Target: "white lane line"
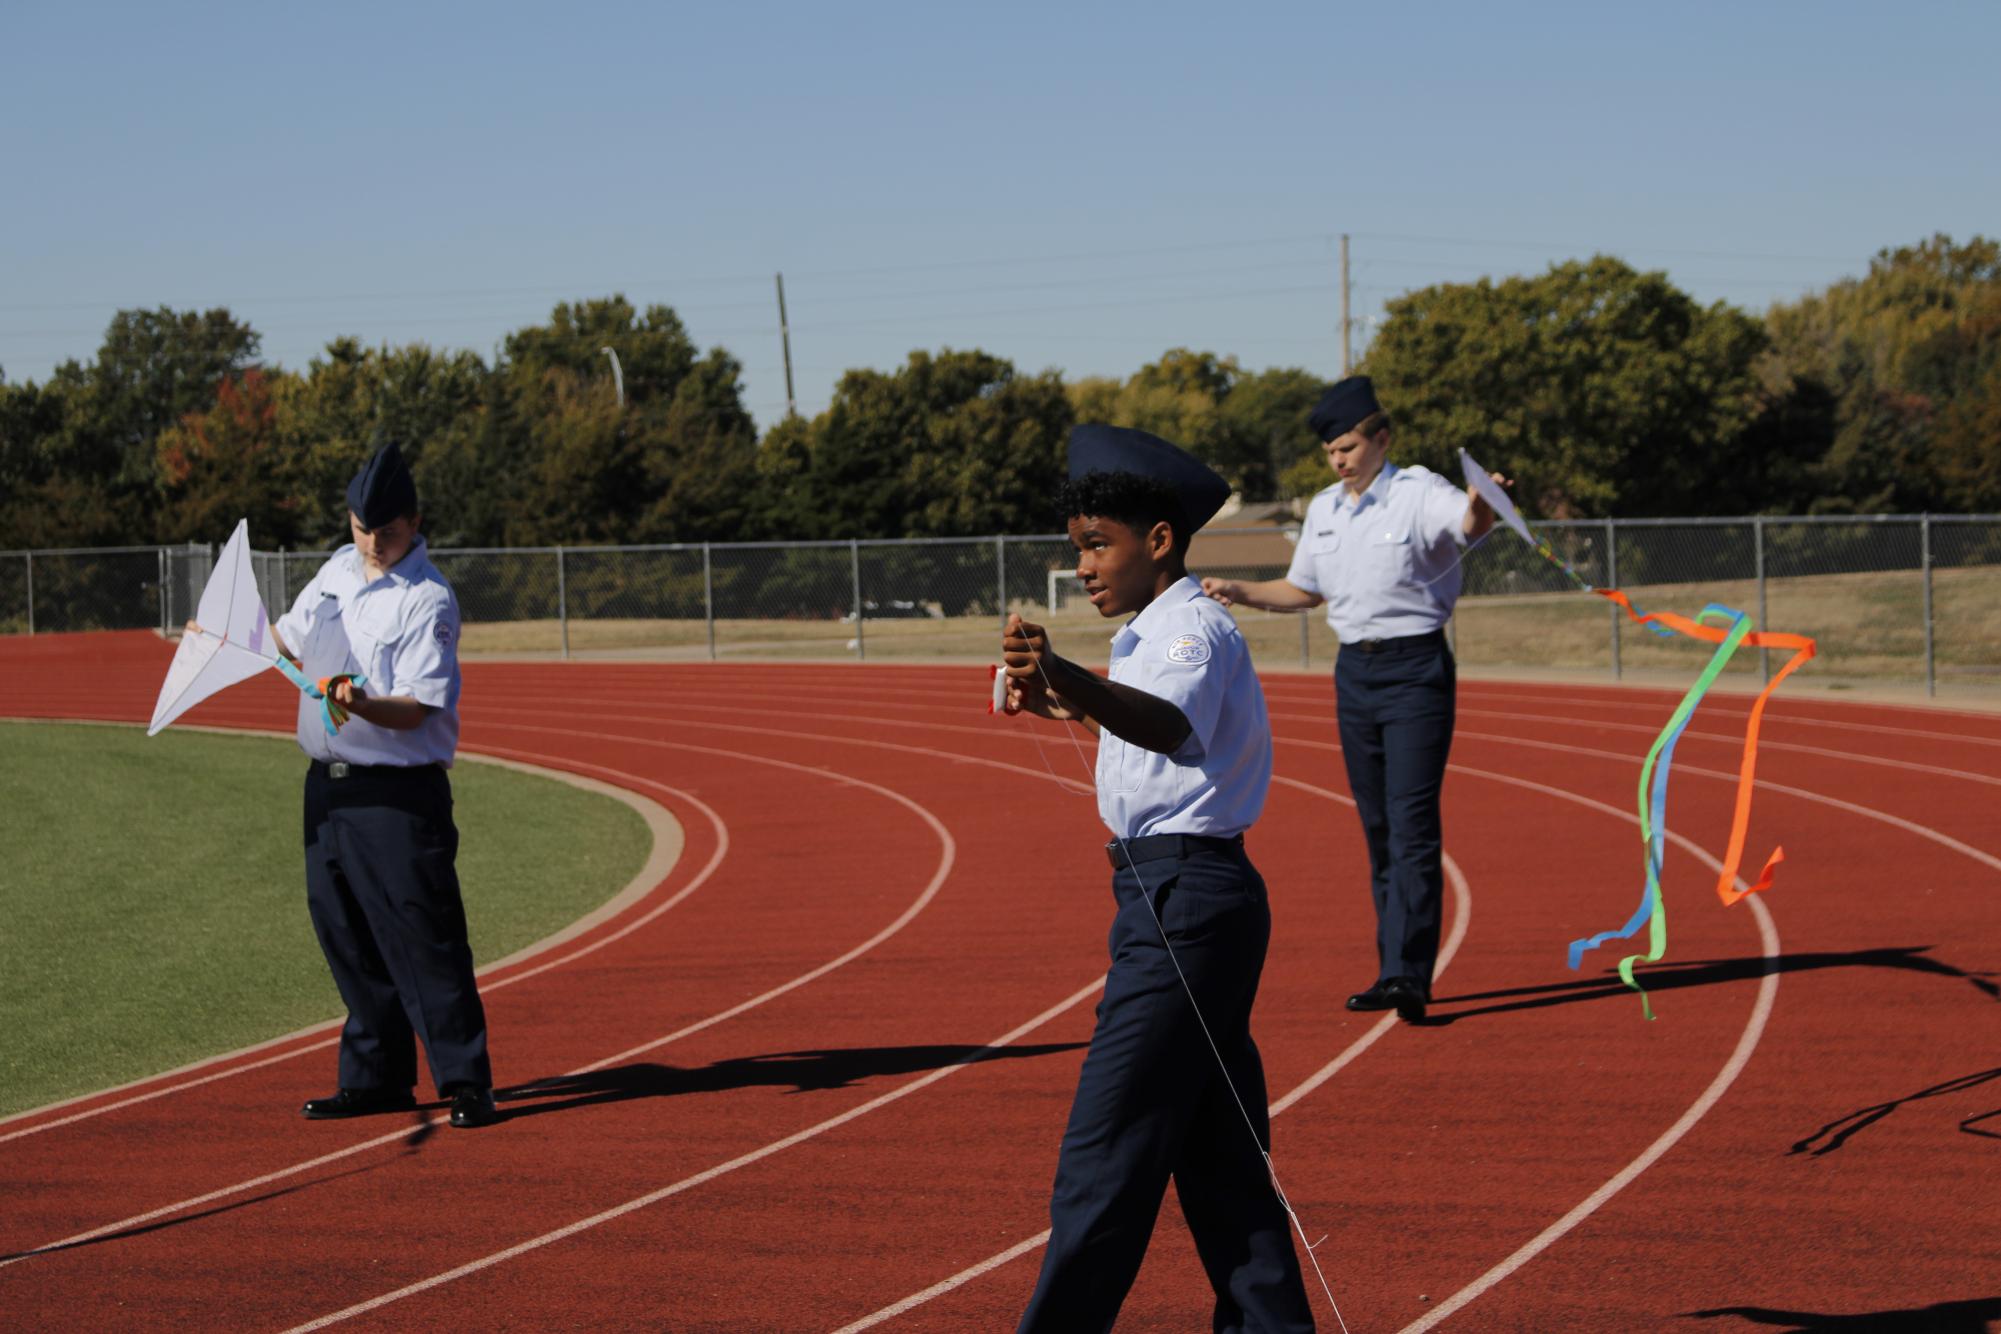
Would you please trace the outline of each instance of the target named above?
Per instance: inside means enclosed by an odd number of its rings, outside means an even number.
[[[306,1334],[481,1271],[621,1217],[773,1155],[846,1124],[939,1081],[1001,1049],[1052,1020],[1102,989],[1101,977],[968,1056],[897,1087],[851,1109],[733,1159],[603,1211],[482,1258],[292,1328],[285,1334]]]
[[[1757,922],[1766,966],[1750,1015],[1731,1054],[1710,1084],[1671,1126],[1621,1170],[1525,1245],[1406,1328],[1400,1334],[1423,1334],[1499,1284],[1567,1234],[1647,1170],[1705,1117],[1745,1068],[1764,1031],[1775,1002],[1779,979],[1776,966],[1780,943],[1773,917],[1756,895],[1746,899]],[[1637,824],[1637,817],[1585,797],[1512,776],[1466,768],[1469,774],[1549,794],[1592,808],[1617,813]],[[1670,833],[1669,838],[1720,874],[1721,862],[1683,837]],[[1746,885],[1740,875],[1738,887]]]
[[[921,1306],[1046,1245],[1051,1232],[1047,1229],[921,1290],[839,1328],[834,1334],[857,1334]],[[1316,1089],[1378,1041],[1397,1023],[1395,1015],[1385,1015],[1327,1064],[1269,1106],[1269,1116],[1276,1117]],[[1440,955],[1435,972],[1442,974],[1455,956],[1468,931],[1471,911],[1471,891],[1462,870],[1450,854],[1443,854],[1445,870],[1454,892],[1454,925]],[[1353,799],[1324,788],[1276,774],[1272,781],[1352,807]]]
[[[893,935],[935,897],[956,859],[956,844],[937,818],[906,797],[875,784],[846,775],[768,757],[665,742],[653,742],[648,744],[730,758],[739,758],[877,792],[919,813],[942,839],[940,864],[915,902],[894,923],[862,947],[850,951],[834,964],[823,966],[731,1009],[634,1050],[649,1050],[754,1007],[827,972]],[[59,1250],[264,1185],[336,1160],[401,1140],[411,1132],[406,1128],[325,1155],[95,1228],[1,1260],[0,1269],[41,1253]],[[727,832],[716,815],[700,802],[695,803],[718,821],[718,849],[697,880],[681,892],[684,896],[716,869],[728,847]],[[607,1060],[569,1074],[587,1073],[604,1066]],[[442,1125],[447,1118],[437,1116],[430,1125]],[[663,905],[648,916],[656,916],[668,905]],[[531,975],[524,972],[508,981]]]
[[[85,1108],[72,1114],[0,1134],[0,1144],[41,1133],[324,1050],[337,1045],[341,1020],[332,1020],[136,1081],[1,1118],[0,1125],[29,1118],[131,1088],[147,1088],[146,1092]],[[640,785],[670,795],[698,809],[711,822],[719,845],[707,865],[684,888],[619,930],[540,966],[496,979],[488,975],[538,956],[574,939],[578,930],[612,906],[608,903],[585,918],[528,947],[477,970],[483,995],[583,957],[625,936],[681,902],[711,874],[728,848],[728,835],[719,815],[688,792],[603,766],[588,765],[598,774],[624,778],[629,785]],[[643,899],[646,891],[659,887],[673,866],[660,864],[661,845],[656,839],[655,851],[627,887],[645,884],[640,894],[627,898],[625,890],[612,901],[624,908]],[[313,1036],[335,1034],[261,1059],[153,1088],[147,1086]],[[509,751],[515,757],[529,752]],[[628,794],[645,801],[627,787]]]

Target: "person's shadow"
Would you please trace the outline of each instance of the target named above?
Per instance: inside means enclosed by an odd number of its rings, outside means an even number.
[[[651,1063],[637,1063],[582,1073],[550,1076],[495,1090],[506,1120],[616,1102],[716,1092],[760,1086],[789,1087],[795,1094],[848,1088],[869,1080],[911,1074],[982,1061],[1029,1058],[1079,1049],[1086,1044],[1074,1042],[990,1048],[972,1045],[927,1045],[798,1051],[732,1058],[694,1069]]]
[[[1930,957],[1929,946],[1882,947],[1842,952],[1805,952],[1715,960],[1691,961],[1639,966],[1634,971],[1652,997],[1691,987],[1757,979],[1769,972],[1784,974],[1835,968],[1890,968],[1962,980],[1992,999],[2001,1000],[2001,986],[1991,980],[1993,972],[1971,972]],[[1423,1021],[1428,1026],[1441,1026],[1469,1019],[1635,995],[1609,969],[1605,976],[1510,989],[1434,998],[1434,1008],[1486,1001],[1469,1009],[1434,1010]]]
[[[1780,1326],[1794,1334],[1987,1334],[1992,1320],[2001,1319],[2001,1296],[1942,1302],[1920,1308],[1889,1309],[1855,1314],[1832,1314],[1743,1305],[1685,1312],[1688,1317],[1707,1319],[1733,1317],[1768,1326]]]
[[[1790,1153],[1823,1156],[1840,1148],[1854,1135],[1887,1117],[1908,1103],[1961,1092],[2001,1078],[2001,1066],[1991,1069],[1950,1079],[1913,1093],[1854,1111],[1824,1125],[1812,1134],[1794,1143]],[[1960,1128],[1964,1133],[2001,1140],[2001,1133],[1979,1127],[1981,1123],[2001,1118],[2001,1108],[1961,1120]]]

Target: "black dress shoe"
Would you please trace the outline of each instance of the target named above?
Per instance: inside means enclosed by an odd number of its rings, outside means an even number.
[[[382,1113],[414,1110],[415,1102],[411,1090],[355,1089],[342,1087],[331,1097],[312,1099],[303,1103],[302,1112],[307,1119],[335,1119]]]
[[[1364,991],[1348,997],[1346,1004],[1347,1010],[1359,1012],[1388,1010],[1396,1003],[1388,995],[1389,981],[1379,981]]]
[[[449,1121],[452,1126],[460,1128],[473,1128],[489,1125],[500,1119],[491,1088],[472,1086],[460,1086],[453,1092]]]
[[[1400,1019],[1408,1023],[1417,1023],[1424,1019],[1426,1011],[1426,1000],[1423,990],[1412,978],[1398,977],[1390,980],[1382,986],[1383,995],[1389,1006],[1395,1009]]]

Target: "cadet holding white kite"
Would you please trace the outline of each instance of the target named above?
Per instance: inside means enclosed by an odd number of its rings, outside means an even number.
[[[302,686],[296,738],[311,760],[304,793],[307,898],[314,929],[349,1015],[340,1042],[338,1090],[303,1104],[310,1120],[414,1109],[417,1040],[422,1042],[439,1095],[451,1099],[451,1125],[477,1127],[496,1120],[483,1005],[478,992],[455,864],[458,838],[447,771],[455,758],[461,678],[456,655],[460,622],[455,595],[427,556],[414,482],[394,443],[371,456],[346,489],[353,541],[329,558],[274,627],[268,624],[251,580],[244,526],[232,537],[173,664],[154,718],[154,732],[207,695],[274,665]]]

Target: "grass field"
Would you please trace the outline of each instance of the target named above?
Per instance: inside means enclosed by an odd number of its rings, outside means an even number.
[[[150,739],[133,727],[0,724],[0,849],[0,1115],[123,1082],[341,1015],[341,1005],[307,919],[300,851],[303,760],[292,741],[172,730]],[[497,766],[463,761],[453,769],[456,820],[463,836],[459,864],[476,960],[492,961],[553,932],[617,893],[645,861],[651,841],[641,816],[612,798]],[[334,1070],[330,1055],[300,1094],[330,1091]]]

